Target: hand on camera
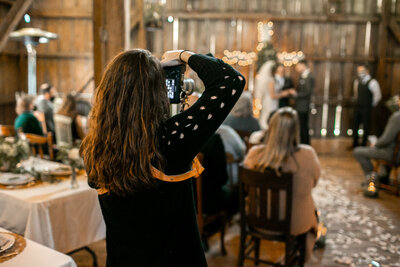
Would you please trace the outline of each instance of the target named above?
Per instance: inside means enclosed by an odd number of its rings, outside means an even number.
[[[172,50],[164,53],[162,57],[162,61],[163,66],[173,66],[184,63],[187,63],[190,56],[193,55],[193,52],[182,50]]]

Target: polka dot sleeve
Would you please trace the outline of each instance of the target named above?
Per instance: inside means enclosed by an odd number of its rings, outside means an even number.
[[[180,164],[186,167],[198,153],[207,140],[216,130],[220,126],[231,110],[241,94],[245,85],[245,80],[243,76],[229,65],[218,59],[211,57],[196,54],[190,57],[189,61],[189,65],[198,75],[205,85],[205,90],[200,99],[191,107],[187,110],[170,118],[162,125],[161,148],[165,155],[167,166],[176,166]]]

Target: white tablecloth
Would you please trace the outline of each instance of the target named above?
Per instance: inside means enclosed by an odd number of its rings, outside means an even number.
[[[26,246],[24,250],[19,254],[13,258],[0,264],[3,267],[20,267],[24,266],[35,267],[44,267],[42,266],[51,267],[76,267],[74,260],[69,256],[53,250],[46,247],[30,240],[26,238]],[[8,232],[7,230],[0,227],[0,232]]]
[[[105,238],[105,224],[102,215],[96,191],[88,186],[85,177],[78,177],[79,189],[70,189],[70,180],[68,179],[56,184],[51,184],[45,183],[30,188],[13,190],[0,189],[0,226],[5,228],[13,232],[23,235],[27,238],[41,244],[65,253],[88,245],[94,242]]]

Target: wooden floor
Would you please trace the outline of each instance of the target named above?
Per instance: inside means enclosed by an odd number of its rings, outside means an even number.
[[[327,226],[328,230],[326,247],[315,251],[313,260],[306,265],[310,267],[349,266],[367,266],[373,259],[383,266],[400,266],[400,199],[388,193],[381,191],[379,199],[364,198],[359,185],[363,180],[361,169],[346,147],[351,144],[349,139],[324,139],[322,140],[313,140],[313,146],[318,153],[321,162],[322,174],[318,184],[313,193],[316,204],[321,213],[322,220]],[[217,235],[210,239],[210,249],[206,254],[209,267],[225,267],[236,266],[239,236],[239,228],[237,223],[232,223],[227,232],[225,242],[228,253],[225,257],[219,253],[219,239]],[[283,245],[278,243],[262,242],[261,257],[279,259],[283,252]],[[98,254],[99,266],[105,266],[106,253],[105,248],[105,241],[101,241],[89,246]],[[92,265],[89,255],[83,251],[72,255],[78,266],[84,267]],[[246,262],[244,266],[253,266],[252,262]]]

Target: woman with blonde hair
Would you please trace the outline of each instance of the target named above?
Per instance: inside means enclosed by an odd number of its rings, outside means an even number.
[[[280,109],[273,115],[269,124],[269,129],[264,144],[258,145],[251,148],[244,161],[244,165],[248,168],[263,171],[267,168],[273,169],[277,172],[289,172],[293,174],[293,193],[291,234],[296,235],[307,233],[307,242],[306,259],[310,258],[315,241],[317,229],[317,219],[315,211],[316,209],[311,194],[312,188],[316,186],[320,173],[320,164],[316,153],[312,147],[308,145],[302,145],[299,141],[299,124],[297,112],[288,106]]]

